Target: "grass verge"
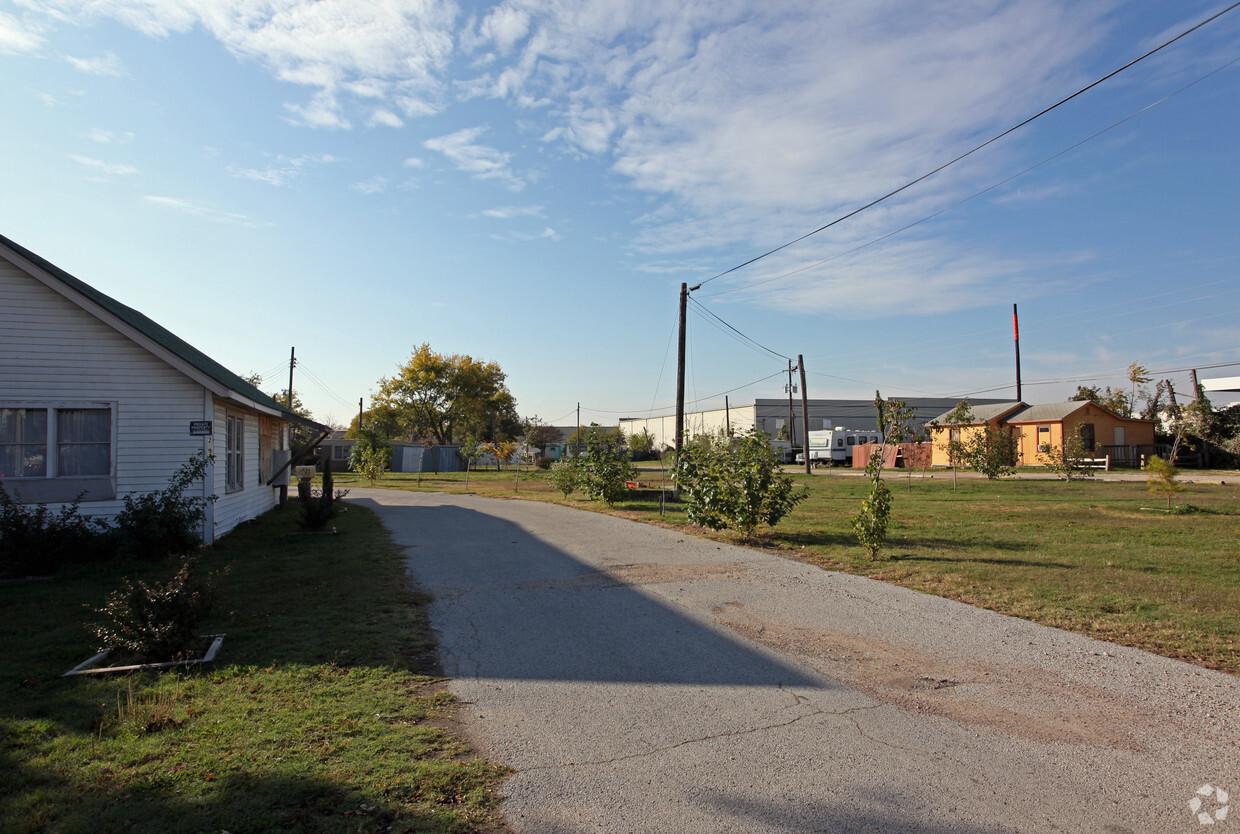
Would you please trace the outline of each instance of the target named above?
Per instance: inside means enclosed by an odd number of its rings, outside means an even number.
[[[1164,499],[1148,493],[1144,481],[960,480],[954,490],[950,473],[889,472],[888,482],[893,492],[893,519],[883,561],[868,561],[849,524],[868,488],[864,479],[847,470],[792,475],[810,495],[778,528],[761,530],[744,542],[733,534],[713,534],[687,524],[682,507],[645,500],[623,502],[609,511],[626,517],[679,528],[694,534],[762,548],[830,569],[866,576],[1240,675],[1240,486],[1194,483],[1177,496],[1178,512],[1166,513]],[[540,473],[524,475],[517,493],[512,472],[472,472],[468,491],[484,495],[554,501],[597,511],[604,507],[582,500],[562,500]],[[463,472],[436,476],[388,475],[378,485],[394,488],[463,492]],[[658,471],[641,472],[642,483],[658,484]]]
[[[186,671],[61,679],[59,675],[94,652],[85,624],[123,577],[164,577],[169,567],[130,563],[72,567],[51,580],[0,583],[0,652],[0,830],[7,832],[164,832],[325,831],[467,832],[492,828],[495,791],[506,770],[475,757],[464,744],[435,726],[454,703],[427,667],[431,645],[419,596],[408,586],[401,556],[373,514],[354,506],[336,520],[337,536],[297,536],[291,506],[235,531],[202,555],[204,570],[230,569],[217,583],[219,607],[207,631],[228,633],[218,661]]]

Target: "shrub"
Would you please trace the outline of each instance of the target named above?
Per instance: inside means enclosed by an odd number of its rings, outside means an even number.
[[[1178,482],[1179,469],[1161,457],[1153,456],[1145,463],[1148,474],[1147,490],[1151,493],[1163,493],[1166,497],[1168,509],[1171,509],[1172,496],[1178,492],[1183,491],[1186,487]]]
[[[300,526],[306,530],[320,530],[343,510],[336,503],[348,494],[348,490],[335,490],[334,485],[330,458],[325,458],[323,472],[321,489],[313,489],[308,478],[298,480],[298,495],[301,511]]]
[[[865,469],[871,480],[871,487],[859,510],[851,519],[853,528],[870,561],[879,560],[890,520],[892,497],[890,490],[881,479],[881,453],[875,451]]]
[[[112,535],[117,555],[155,561],[197,548],[201,542],[200,526],[207,503],[215,500],[215,496],[187,496],[183,493],[193,483],[204,478],[209,460],[205,453],[197,452],[173,474],[166,488],[158,492],[122,496],[123,507],[116,517]]]
[[[349,464],[356,472],[365,477],[373,484],[390,466],[392,451],[392,446],[374,430],[362,429],[358,433],[358,438],[350,453]],[[324,468],[325,476],[329,468],[329,462],[324,457]]]
[[[575,459],[579,468],[579,486],[592,500],[602,501],[610,507],[626,495],[626,482],[634,480],[636,473],[622,444],[622,434],[618,440],[616,435],[591,429],[587,438],[586,448]]]
[[[25,504],[20,501],[20,493],[11,497],[0,482],[0,575],[21,576],[51,574],[67,563],[92,560],[105,550],[108,525],[104,522],[81,514],[79,508],[82,494],[56,512],[49,510],[46,504]]]
[[[748,537],[759,524],[774,526],[807,497],[805,492],[794,492],[791,479],[781,474],[777,455],[763,433],[751,432],[737,437],[702,435],[683,445],[675,470],[676,482],[686,491],[687,517],[693,523],[714,530],[735,528]]]
[[[542,470],[550,470],[552,466],[553,462],[550,457],[540,456],[535,459],[535,465]]]
[[[104,647],[136,661],[163,661],[185,659],[200,640],[199,626],[212,607],[211,577],[201,581],[194,573],[198,563],[194,556],[182,556],[178,569],[168,581],[149,583],[124,578],[120,588],[109,595],[105,605],[94,612],[104,616],[104,622],[90,626],[90,631],[102,640]]]
[[[549,478],[553,486],[567,498],[579,487],[581,480],[581,473],[578,458],[566,455],[551,466]]]

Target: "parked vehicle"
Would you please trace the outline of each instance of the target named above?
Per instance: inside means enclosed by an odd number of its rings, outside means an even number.
[[[882,434],[876,430],[861,430],[838,427],[835,428],[809,432],[809,460],[815,466],[825,466],[851,464],[854,446],[882,442]],[[804,463],[806,458],[803,452],[796,456],[797,463]]]

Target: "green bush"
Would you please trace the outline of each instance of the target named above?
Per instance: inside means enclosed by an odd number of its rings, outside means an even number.
[[[348,490],[335,490],[334,485],[330,458],[325,458],[323,472],[321,489],[313,489],[309,478],[300,479],[297,488],[301,514],[299,524],[304,530],[315,531],[320,530],[343,510],[336,502],[348,495]]]
[[[684,445],[675,466],[676,481],[686,493],[686,513],[690,522],[711,529],[736,529],[748,537],[760,523],[774,527],[806,497],[806,491],[794,492],[791,479],[781,474],[778,457],[763,433],[752,432],[735,437],[700,435]]]
[[[103,647],[112,650],[122,658],[142,662],[157,662],[186,659],[200,641],[200,624],[212,607],[212,591],[210,578],[202,580],[195,576],[196,556],[183,555],[177,570],[168,581],[149,583],[124,579],[120,588],[110,594],[104,606],[94,611],[104,617],[104,621],[89,628],[103,642]]]
[[[604,502],[609,507],[626,496],[626,483],[636,479],[636,473],[621,442],[614,435],[592,429],[587,438],[586,449],[575,458],[578,465],[580,489],[591,499]]]
[[[122,556],[147,560],[157,560],[193,550],[201,544],[201,523],[207,502],[215,500],[215,496],[186,496],[185,491],[191,484],[204,478],[209,461],[205,453],[197,452],[173,474],[166,488],[158,492],[124,495],[122,499],[124,506],[116,517],[112,534],[116,553]]]
[[[49,510],[46,504],[27,504],[20,501],[20,492],[11,497],[0,482],[0,575],[13,576],[48,575],[54,573],[65,564],[93,560],[107,550],[108,525],[104,522],[81,514],[79,508],[82,494],[56,512]]]
[[[549,478],[553,486],[567,498],[579,487],[581,480],[581,473],[578,458],[567,455],[554,463],[550,468]]]

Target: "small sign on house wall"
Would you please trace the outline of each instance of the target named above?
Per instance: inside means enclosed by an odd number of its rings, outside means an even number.
[[[189,422],[189,432],[191,436],[212,436],[212,421],[208,420],[197,420]]]

